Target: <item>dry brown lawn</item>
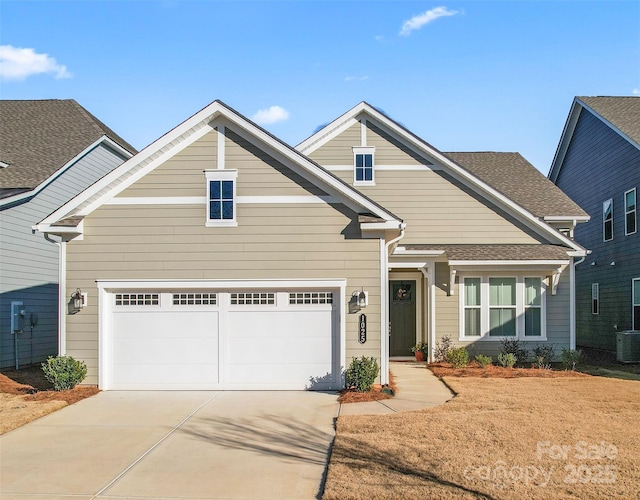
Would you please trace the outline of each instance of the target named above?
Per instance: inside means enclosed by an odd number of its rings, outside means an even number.
[[[374,416],[343,416],[339,418],[323,499],[430,498],[462,498],[531,499],[568,498],[592,499],[611,498],[637,499],[640,488],[640,453],[638,423],[640,412],[640,382],[587,376],[556,378],[511,378],[445,377],[445,381],[458,395],[444,405],[420,411]]]
[[[95,387],[89,386],[78,386],[71,390],[63,391],[57,391],[51,390],[51,385],[46,379],[39,366],[32,366],[18,371],[9,370],[0,374],[0,435],[68,405],[95,394],[100,391]]]

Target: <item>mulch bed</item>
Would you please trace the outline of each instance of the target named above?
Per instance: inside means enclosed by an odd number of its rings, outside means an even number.
[[[34,365],[18,370],[6,370],[0,373],[0,392],[15,395],[22,395],[25,401],[54,401],[52,400],[64,401],[71,404],[91,396],[99,392],[99,388],[92,386],[76,386],[74,389],[62,391],[54,391],[51,383],[47,381],[39,365]]]
[[[454,369],[450,363],[433,363],[426,366],[439,378],[448,377],[468,377],[491,378],[518,378],[525,377],[548,378],[583,377],[588,377],[589,375],[575,371],[563,370],[533,368],[507,368],[500,366],[490,365],[483,368],[477,362],[473,361],[467,367]]]
[[[368,402],[389,399],[393,398],[396,393],[397,395],[397,388],[393,374],[390,371],[389,376],[389,384],[385,386],[382,386],[378,384],[373,386],[370,392],[359,392],[347,389],[340,392],[338,400],[341,403],[347,403]],[[382,392],[383,388],[387,388],[393,390],[393,395],[386,392]]]

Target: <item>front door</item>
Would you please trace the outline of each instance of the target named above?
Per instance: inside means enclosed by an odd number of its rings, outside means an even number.
[[[402,280],[400,281],[390,281],[389,288],[390,312],[390,356],[412,356],[410,348],[416,343],[416,280]]]

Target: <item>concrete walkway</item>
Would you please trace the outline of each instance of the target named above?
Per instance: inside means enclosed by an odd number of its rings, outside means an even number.
[[[319,497],[335,431],[335,418],[340,415],[380,414],[425,408],[443,403],[452,397],[450,391],[421,364],[413,362],[394,363],[390,364],[399,390],[395,398],[377,403],[338,404],[335,393],[295,391],[217,391],[107,391],[57,411],[0,437],[0,496],[1,500],[52,499],[195,499],[311,499]]]
[[[449,388],[426,368],[426,363],[422,363],[407,361],[397,362],[391,361],[390,370],[394,376],[398,392],[394,398],[374,402],[342,404],[339,411],[339,415],[356,415],[389,414],[402,411],[415,410],[432,407],[442,404],[451,399],[453,395]]]

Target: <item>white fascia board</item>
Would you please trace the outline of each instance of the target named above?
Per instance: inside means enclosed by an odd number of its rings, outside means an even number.
[[[103,136],[97,140],[75,156],[41,183],[34,189],[0,200],[0,207],[18,202],[35,196],[71,167],[78,161],[102,143],[106,144],[113,149],[126,158],[131,158],[133,154],[106,136]]]
[[[140,177],[140,175],[132,175],[112,189],[106,190],[111,183],[116,181],[128,172],[145,163],[143,171],[147,173],[165,160],[167,153],[175,154],[176,149],[170,145],[183,136],[183,148],[194,141],[199,134],[186,134],[200,123],[203,125],[198,130],[207,129],[206,125],[221,108],[220,102],[215,101],[152,143],[64,205],[44,219],[40,224],[49,224],[54,222],[82,207],[78,214],[86,215],[102,204],[128,187]],[[99,194],[98,198],[88,206],[82,206],[89,200]],[[102,189],[106,191],[100,195]]]
[[[396,220],[391,220],[383,222],[365,222],[360,224],[362,230],[365,231],[390,230],[398,230],[402,229],[407,225],[404,223],[402,223]]]
[[[487,184],[456,164],[426,142],[410,133],[392,120],[365,102],[361,102],[325,128],[331,127],[334,123],[353,118],[363,113],[384,125],[390,131],[395,138],[415,151],[432,159],[446,167],[451,174],[500,206],[534,230],[547,236],[554,240],[577,250],[576,243],[536,217],[517,204],[512,201]],[[325,142],[326,133],[322,135],[322,130],[297,146],[307,154],[316,149]]]
[[[363,101],[358,104],[335,119],[318,131],[297,145],[295,149],[307,155],[317,149],[322,145],[335,137],[358,122],[357,116],[367,107]]]
[[[242,117],[229,112],[230,113],[221,113],[225,120],[219,119],[221,123],[227,121],[236,126],[234,132],[255,145],[260,146],[260,144],[256,144],[255,139],[268,146],[279,155],[278,160],[283,161],[286,165],[299,173],[303,172],[309,174],[323,184],[318,187],[329,188],[335,193],[346,199],[345,204],[353,209],[362,208],[388,221],[401,222],[396,217],[379,206],[356,190],[347,185],[324,168],[320,167],[298,151],[289,147]],[[306,174],[302,176],[309,178]],[[308,179],[316,184],[312,179]]]
[[[97,288],[101,290],[123,290],[128,289],[151,290],[196,289],[219,289],[232,290],[261,288],[266,289],[281,288],[290,289],[300,289],[317,288],[338,289],[345,288],[348,280],[341,278],[331,279],[285,279],[281,280],[265,279],[244,280],[240,279],[212,280],[130,280],[96,280]]]
[[[398,246],[394,251],[392,255],[395,257],[412,256],[440,256],[445,254],[445,250],[407,250],[403,247]]]
[[[483,267],[493,267],[497,266],[501,267],[510,266],[542,266],[557,267],[567,265],[572,261],[568,260],[493,260],[463,261],[455,260],[448,261],[449,266],[462,267],[468,267],[472,266]]]
[[[58,226],[47,224],[40,223],[32,226],[32,230],[39,232],[58,235],[81,235],[83,232],[83,225],[84,221],[82,221],[76,226]]]
[[[584,216],[545,216],[543,219],[548,222],[587,222],[592,218],[588,215]]]

